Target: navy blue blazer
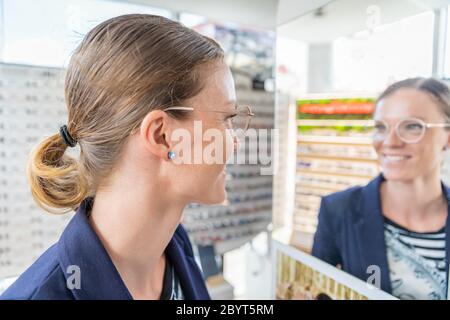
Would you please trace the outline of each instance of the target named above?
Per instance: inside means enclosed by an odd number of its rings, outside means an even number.
[[[343,270],[365,281],[374,273],[368,273],[368,267],[372,265],[380,266],[381,275],[381,289],[389,293],[392,293],[384,234],[384,220],[381,208],[380,186],[385,177],[380,175],[364,187],[355,187],[323,197],[320,206],[318,226],[314,238],[312,254],[334,266],[340,264]],[[447,286],[448,281],[450,238],[450,211],[445,226],[446,238],[446,256]],[[444,194],[448,202],[450,201],[450,189],[442,184]]]
[[[89,198],[82,203],[62,234],[58,242],[52,246],[37,259],[0,297],[2,299],[57,299],[61,300],[70,299],[110,299],[114,300],[133,299],[108,254],[101,242],[89,223],[86,214]],[[192,300],[205,300],[210,299],[202,274],[194,258],[192,247],[186,232],[182,225],[179,225],[165,251],[167,257],[171,262],[179,278],[185,299]],[[80,271],[80,289],[69,289],[67,285],[67,278],[73,284],[70,277],[74,274],[71,266],[78,266]]]

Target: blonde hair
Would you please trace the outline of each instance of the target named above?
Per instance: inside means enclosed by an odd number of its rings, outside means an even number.
[[[145,115],[152,110],[180,104],[199,93],[203,87],[200,66],[223,59],[223,51],[216,42],[176,22],[162,17],[143,14],[132,14],[112,18],[98,25],[87,34],[75,51],[68,66],[65,83],[65,98],[68,111],[67,127],[70,134],[78,143],[80,150],[79,160],[65,154],[67,146],[60,134],[53,135],[42,141],[32,153],[29,159],[27,173],[33,197],[40,206],[50,212],[57,213],[75,210],[87,196],[94,196],[101,180],[107,177],[119,156],[126,139],[140,124]],[[183,111],[170,111],[171,116],[182,118],[187,116]]]

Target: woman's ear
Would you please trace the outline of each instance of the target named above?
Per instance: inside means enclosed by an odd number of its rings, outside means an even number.
[[[164,112],[160,110],[153,110],[146,115],[143,120],[140,127],[140,136],[143,138],[146,148],[150,151],[157,157],[168,160],[168,154],[170,150],[170,146],[169,142],[170,140],[169,131],[170,117]]]

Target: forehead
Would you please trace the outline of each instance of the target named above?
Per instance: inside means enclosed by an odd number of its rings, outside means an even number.
[[[193,104],[196,109],[223,109],[234,108],[233,101],[236,101],[236,96],[233,77],[229,68],[225,64],[221,63],[221,64],[206,67],[203,71],[203,75],[204,86],[201,92],[196,96],[192,98],[190,102]]]
[[[421,118],[427,121],[439,121],[443,119],[443,113],[440,106],[433,98],[430,94],[419,90],[407,88],[409,89],[400,89],[379,101],[376,107],[374,115],[374,119],[392,119],[392,120],[412,117]]]

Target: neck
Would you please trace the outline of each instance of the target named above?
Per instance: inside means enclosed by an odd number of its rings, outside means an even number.
[[[155,291],[161,281],[161,271],[164,265],[164,251],[171,239],[180,221],[184,205],[180,203],[176,204],[164,198],[159,185],[158,189],[156,185],[148,182],[154,180],[144,173],[140,173],[135,176],[116,180],[107,190],[98,190],[96,194],[90,220],[92,226],[101,240],[123,280],[131,292],[137,292],[141,293]]]
[[[419,177],[409,181],[403,181],[387,180],[382,183],[380,192],[382,202],[383,214],[389,218],[404,225],[424,230],[445,224],[447,212],[447,201],[443,194],[442,189],[439,172],[431,175]]]

